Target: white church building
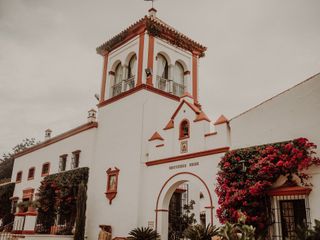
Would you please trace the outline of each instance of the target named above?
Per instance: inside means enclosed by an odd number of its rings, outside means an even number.
[[[82,125],[56,136],[52,136],[51,130],[47,130],[44,141],[16,155],[11,181],[16,183],[12,199],[13,203],[35,199],[42,179],[48,175],[83,167],[89,167],[88,193],[86,220],[86,234],[90,240],[98,239],[99,224],[111,225],[113,238],[126,238],[130,230],[143,226],[156,229],[164,240],[168,239],[170,204],[173,194],[180,193],[178,201],[195,201],[194,212],[198,223],[220,225],[216,212],[218,206],[218,198],[215,192],[218,163],[227,151],[240,148],[290,140],[300,137],[304,137],[320,146],[320,75],[316,75],[307,80],[229,120],[224,115],[213,121],[204,112],[199,102],[199,82],[207,79],[198,79],[198,68],[200,59],[205,55],[206,48],[168,25],[156,16],[156,10],[151,8],[150,13],[96,49],[103,60],[101,88],[97,110],[89,110],[88,121]],[[311,170],[313,188],[306,196],[299,195],[299,199],[306,201],[309,221],[320,218],[320,209],[318,205],[320,198],[320,169],[315,168]],[[17,229],[28,239],[38,239],[34,230],[36,223],[36,214],[27,212],[22,214],[16,213],[16,220],[23,218],[25,222],[23,228]],[[282,239],[280,233],[273,239]]]

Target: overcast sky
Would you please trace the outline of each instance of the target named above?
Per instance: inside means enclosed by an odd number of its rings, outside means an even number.
[[[9,151],[11,147],[27,137],[33,137],[43,141],[44,130],[50,127],[55,135],[86,122],[87,110],[96,105],[94,94],[99,92],[102,68],[102,57],[96,54],[95,48],[146,14],[151,4],[142,0],[0,0],[0,154]],[[209,117],[214,120],[222,113],[230,118],[319,72],[320,72],[320,0],[157,0],[154,5],[158,11],[157,16],[188,36],[208,47],[205,58],[200,59],[200,101]]]

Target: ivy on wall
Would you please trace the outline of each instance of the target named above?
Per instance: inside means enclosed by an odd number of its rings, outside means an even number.
[[[3,222],[2,223],[3,226],[10,223],[13,219],[13,215],[11,213],[11,201],[10,199],[13,195],[14,190],[15,186],[15,183],[9,183],[0,186],[0,220],[1,218]]]
[[[39,188],[39,203],[40,207],[38,210],[38,222],[42,224],[41,232],[46,233],[50,232],[50,227],[54,225],[55,219],[58,213],[63,221],[67,223],[70,228],[70,233],[74,224],[76,215],[76,208],[77,196],[80,183],[84,183],[86,185],[88,181],[89,168],[80,168],[68,171],[50,175],[44,178]]]
[[[261,230],[266,228],[268,224],[268,213],[269,199],[266,192],[281,175],[286,176],[297,175],[301,180],[303,185],[310,176],[303,171],[314,165],[320,165],[320,159],[314,156],[316,146],[305,138],[300,138],[290,141],[253,147],[235,150],[226,153],[219,163],[220,171],[218,172],[216,192],[219,199],[219,206],[217,213],[219,220],[223,223],[227,221],[234,223],[238,221],[240,210],[246,217],[246,222],[253,225]]]

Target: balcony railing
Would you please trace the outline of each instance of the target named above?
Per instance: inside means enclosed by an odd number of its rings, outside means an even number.
[[[159,76],[157,76],[156,80],[156,84],[157,88],[163,91],[168,91],[168,88],[170,80],[164,78]]]
[[[113,97],[119,95],[122,91],[122,82],[118,83],[112,86],[112,95]]]
[[[183,95],[185,91],[185,86],[183,84],[179,84],[173,81],[173,86],[172,84],[173,90],[174,91],[172,91],[174,95],[179,96],[179,97]]]
[[[175,81],[163,78],[164,77],[157,76],[156,81],[156,87],[161,90],[167,92],[168,92],[180,97],[181,96],[184,94],[185,90],[185,86],[182,84],[176,83]]]
[[[124,87],[125,91],[132,89],[134,86],[134,80],[135,76],[129,78],[125,80],[124,79],[125,89]]]

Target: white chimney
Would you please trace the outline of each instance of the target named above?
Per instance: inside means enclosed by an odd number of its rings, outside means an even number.
[[[96,122],[96,113],[97,113],[95,109],[92,109],[88,111],[88,120],[89,124],[91,122]]]
[[[46,131],[45,129],[45,140],[47,140],[51,138],[52,129],[51,131],[51,129],[47,129]]]

